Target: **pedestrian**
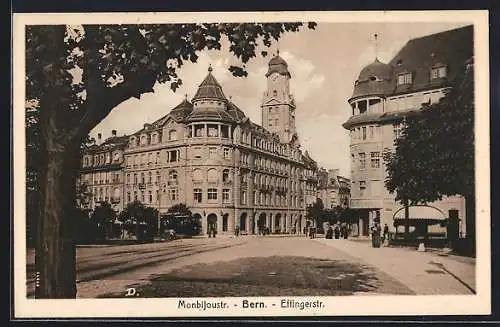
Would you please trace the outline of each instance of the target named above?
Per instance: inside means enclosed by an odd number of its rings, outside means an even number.
[[[389,232],[389,228],[387,224],[385,222],[383,230],[383,242],[385,243],[387,239],[388,241]]]
[[[346,223],[344,231],[344,239],[347,239],[348,237],[349,232],[349,228]]]
[[[334,230],[335,238],[335,239],[339,239],[340,235],[340,228],[338,224],[335,224]]]
[[[334,234],[332,226],[329,226],[326,233],[325,238],[328,239],[332,239],[333,237],[333,232]]]
[[[372,228],[372,246],[375,248],[379,248],[380,246],[380,235],[381,229],[378,223],[376,223]]]

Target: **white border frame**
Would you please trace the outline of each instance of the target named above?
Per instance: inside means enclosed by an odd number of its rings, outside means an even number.
[[[490,201],[489,88],[489,55],[488,10],[469,10],[465,11],[438,11],[302,12],[230,12],[122,13],[63,13],[13,14],[13,152],[14,228],[14,317],[23,318],[128,317],[185,317],[312,316],[360,315],[365,316],[394,315],[460,315],[491,314]],[[279,305],[262,310],[235,309],[204,311],[189,309],[177,309],[178,299],[82,299],[58,300],[26,299],[26,292],[25,177],[25,41],[24,29],[25,25],[56,24],[165,23],[184,22],[200,22],[236,22],[313,21],[318,23],[417,22],[469,22],[474,25],[474,54],[476,108],[481,109],[475,111],[476,151],[476,221],[477,243],[476,270],[476,295],[382,296],[314,297],[326,303],[325,308],[314,310],[281,309]],[[232,308],[234,303],[241,304],[242,299],[279,303],[281,297],[247,298],[223,298]],[[293,297],[297,301],[302,297]]]

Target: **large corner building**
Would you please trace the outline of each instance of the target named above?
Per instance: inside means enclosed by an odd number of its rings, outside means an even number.
[[[201,218],[203,234],[211,227],[215,227],[219,234],[233,234],[237,228],[241,233],[252,234],[267,226],[271,232],[304,233],[307,222],[305,218],[306,206],[315,201],[316,187],[316,162],[301,151],[295,123],[296,104],[290,92],[291,75],[286,62],[278,54],[270,60],[267,74],[267,89],[262,98],[262,126],[251,121],[240,108],[226,97],[221,86],[213,75],[211,67],[191,100],[185,99],[163,117],[152,123],[144,124],[142,129],[126,137],[126,142],[112,142],[113,146],[103,147],[99,145],[84,155],[81,181],[85,181],[92,194],[87,204],[91,210],[101,201],[111,200],[118,212],[131,202],[137,199],[146,205],[159,208],[160,214],[165,214],[170,207],[179,203],[185,203],[197,218]],[[107,139],[103,144],[110,144]]]
[[[404,216],[404,208],[394,200],[394,195],[390,194],[384,185],[386,174],[382,155],[385,150],[394,150],[394,140],[400,137],[405,116],[409,112],[421,109],[422,105],[437,102],[443,96],[451,81],[473,56],[473,25],[447,31],[410,40],[392,59],[389,63],[383,63],[377,59],[362,69],[358,78],[354,83],[354,91],[348,101],[352,115],[343,125],[350,133],[351,177],[351,207],[356,210],[359,221],[358,226],[362,235],[368,235],[370,226],[379,221],[382,225],[386,223],[392,228],[394,220]],[[447,218],[450,210],[458,210],[461,232],[465,236],[465,200],[459,196],[454,196],[423,206],[410,208],[410,217]]]

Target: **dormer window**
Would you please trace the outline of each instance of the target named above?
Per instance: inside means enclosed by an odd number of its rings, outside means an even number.
[[[431,80],[442,78],[445,78],[447,75],[447,69],[446,65],[440,64],[436,65],[431,68],[431,75],[430,73]]]
[[[412,84],[412,73],[406,72],[398,75],[398,85]]]

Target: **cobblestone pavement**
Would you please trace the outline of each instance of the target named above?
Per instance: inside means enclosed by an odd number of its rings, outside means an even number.
[[[376,267],[398,280],[420,295],[441,295],[474,294],[476,269],[474,258],[463,258],[451,256],[447,257],[435,252],[419,252],[412,248],[393,248],[389,247],[373,248],[370,241],[363,242],[354,240],[338,240],[316,239],[318,243],[324,244],[353,256],[369,265]]]

